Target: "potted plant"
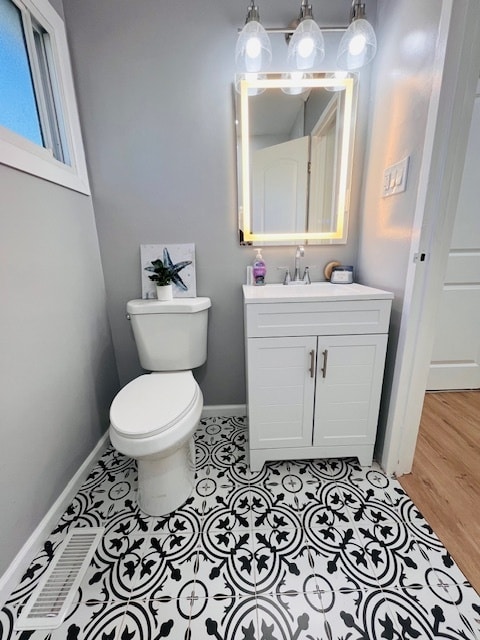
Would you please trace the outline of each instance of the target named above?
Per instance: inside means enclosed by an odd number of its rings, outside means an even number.
[[[173,293],[172,280],[176,274],[176,270],[165,263],[160,259],[151,261],[151,266],[144,267],[146,271],[152,272],[152,275],[148,276],[150,280],[156,283],[157,293],[157,299],[165,301],[173,299]]]
[[[159,257],[151,262],[151,266],[144,267],[146,271],[153,272],[148,278],[157,284],[157,298],[160,300],[171,300],[173,296],[173,283],[180,291],[188,291],[188,287],[184,282],[179,274],[184,268],[192,264],[191,260],[174,263],[171,258],[167,247],[163,248],[163,261]]]

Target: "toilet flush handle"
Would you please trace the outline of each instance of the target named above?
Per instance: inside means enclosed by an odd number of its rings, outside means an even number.
[[[126,319],[130,321],[131,317],[130,319],[130,314],[126,314]]]

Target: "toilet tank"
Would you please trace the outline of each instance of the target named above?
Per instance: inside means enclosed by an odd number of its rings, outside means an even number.
[[[132,300],[127,303],[127,316],[130,320],[141,365],[145,369],[149,371],[164,371],[189,370],[200,366],[206,361],[207,353],[207,338],[208,310],[211,305],[211,299],[204,297],[195,298],[178,298],[171,301],[143,300]]]

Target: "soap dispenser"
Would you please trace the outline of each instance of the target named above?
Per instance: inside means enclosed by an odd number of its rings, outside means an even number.
[[[267,268],[266,270],[266,265],[261,254],[260,249],[256,249],[256,256],[253,265],[253,274],[254,284],[258,286],[259,285],[265,285],[265,279]]]

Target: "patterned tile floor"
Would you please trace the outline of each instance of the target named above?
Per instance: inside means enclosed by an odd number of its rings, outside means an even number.
[[[135,497],[137,476],[135,463],[111,449],[103,455],[0,613],[0,640],[22,639],[81,640],[185,639],[204,640],[414,640],[443,639],[480,640],[480,599],[398,483],[376,468],[362,469],[354,459],[268,463],[260,473],[249,471],[246,421],[241,418],[212,418],[203,420],[196,433],[197,475],[195,493],[178,510],[162,518],[148,517],[138,510]],[[63,625],[56,630],[15,631],[15,619],[68,531],[73,527],[104,526],[105,533]]]

